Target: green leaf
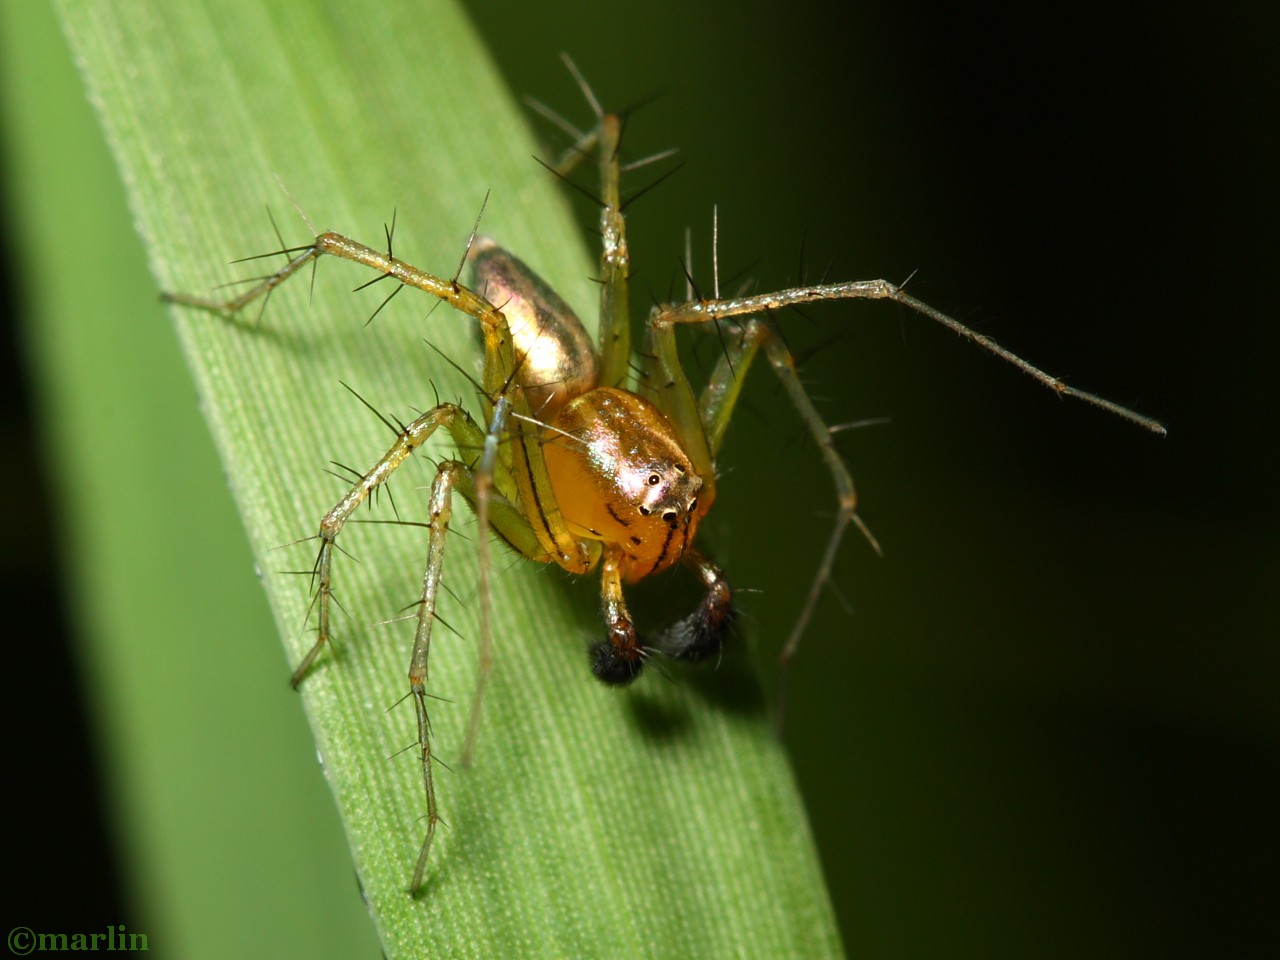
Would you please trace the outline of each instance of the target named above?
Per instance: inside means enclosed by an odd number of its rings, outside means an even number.
[[[540,271],[586,319],[594,316],[593,264],[553,180],[528,158],[538,151],[522,115],[463,18],[448,5],[356,1],[272,6],[246,0],[168,4],[61,0],[63,22],[106,133],[153,276],[106,287],[122,238],[103,213],[45,225],[49,267],[83,299],[47,307],[34,335],[55,399],[49,433],[72,516],[91,671],[116,792],[140,838],[131,849],[157,951],[226,957],[252,928],[256,955],[346,955],[368,951],[351,919],[359,903],[331,843],[312,858],[284,860],[281,836],[312,840],[311,820],[250,804],[320,793],[306,748],[276,742],[280,717],[298,713],[281,657],[258,663],[270,628],[239,612],[261,609],[210,461],[193,441],[188,389],[147,365],[164,318],[154,299],[160,289],[201,292],[261,268],[226,261],[277,247],[264,206],[271,206],[289,244],[309,239],[284,190],[315,224],[376,243],[395,212],[397,253],[422,266],[451,274],[486,193],[484,228]],[[337,570],[340,648],[309,677],[300,694],[386,956],[832,956],[841,949],[804,813],[745,654],[732,652],[718,671],[651,676],[627,691],[608,690],[590,678],[583,647],[600,632],[591,582],[572,585],[558,570],[504,557],[497,562],[494,617],[497,659],[475,766],[439,772],[445,827],[437,838],[424,897],[405,894],[422,834],[423,799],[405,690],[413,625],[395,620],[418,593],[426,533],[410,526],[349,526]],[[471,400],[474,390],[422,340],[475,370],[478,354],[470,321],[403,294],[366,329],[362,324],[387,291],[348,292],[370,278],[349,264],[321,263],[312,293],[303,279],[276,291],[259,326],[184,308],[170,311],[291,664],[307,648],[308,579],[315,544],[305,541],[345,485],[325,472],[331,460],[362,470],[383,451],[391,435],[340,383],[402,421],[441,398]],[[454,595],[432,653],[433,729],[446,761],[460,749],[475,672],[474,551],[462,522],[445,564]],[[400,517],[420,519],[432,468],[422,456],[392,484]],[[43,178],[72,204],[90,182],[71,167]],[[385,500],[371,518],[393,517]]]

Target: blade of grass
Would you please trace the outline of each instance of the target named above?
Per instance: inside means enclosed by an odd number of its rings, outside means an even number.
[[[752,679],[733,658],[718,674],[666,683],[657,675],[624,694],[600,688],[585,670],[583,642],[598,630],[589,589],[569,592],[558,573],[519,562],[499,574],[495,614],[499,658],[475,769],[441,772],[441,798],[450,827],[437,841],[427,895],[415,903],[403,893],[420,838],[421,791],[411,755],[396,755],[413,738],[411,712],[401,705],[411,628],[370,623],[393,616],[414,598],[426,543],[416,528],[362,526],[347,534],[338,585],[349,619],[340,625],[343,648],[309,679],[302,694],[369,905],[388,956],[819,956],[839,954],[838,939],[799,801]],[[252,3],[100,4],[63,0],[62,16],[104,124],[160,287],[197,292],[241,275],[220,262],[277,245],[262,206],[276,206],[288,243],[307,238],[273,180],[276,173],[317,224],[372,239],[399,206],[397,251],[421,264],[451,271],[483,195],[493,191],[484,227],[538,268],[588,318],[593,312],[592,267],[550,179],[527,158],[534,151],[517,110],[458,15],[448,7],[349,2],[274,10]],[[362,469],[388,443],[386,431],[338,385],[347,381],[377,407],[402,419],[442,398],[470,400],[471,388],[420,344],[425,336],[465,366],[475,354],[474,335],[463,320],[400,296],[368,331],[360,325],[384,294],[345,292],[368,278],[341,265],[323,264],[311,303],[302,281],[278,292],[256,331],[186,309],[173,317],[292,661],[306,646],[307,580],[278,573],[310,567],[312,544],[290,544],[309,533],[343,486],[323,472],[330,458]],[[433,684],[442,701],[432,719],[443,755],[460,744],[474,671],[473,551],[459,537],[447,560],[456,600],[444,615],[459,631],[433,645]],[[218,796],[256,746],[245,737],[201,758],[205,792]],[[206,648],[178,629],[168,642],[188,652],[188,684],[201,695],[213,684]],[[178,516],[188,557],[183,576],[202,582],[203,516]],[[400,515],[419,518],[429,465],[395,485]],[[199,697],[198,718],[216,731],[239,703]],[[236,636],[217,641],[246,647],[262,638]],[[221,595],[219,583],[201,582],[206,599]],[[316,866],[297,865],[301,885]],[[163,489],[149,499],[161,511]]]

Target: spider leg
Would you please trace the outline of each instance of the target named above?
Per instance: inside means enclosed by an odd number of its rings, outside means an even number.
[[[600,286],[601,292],[598,341],[601,364],[600,385],[626,387],[631,359],[629,292],[630,256],[627,244],[620,183],[621,173],[620,146],[624,120],[620,115],[605,112],[585,78],[571,58],[562,53],[562,60],[574,79],[596,118],[596,126],[582,134],[540,104],[534,108],[575,137],[575,142],[549,169],[566,182],[585,193],[599,204],[602,241]],[[596,153],[601,193],[597,196],[567,179],[569,174],[592,152]]]
[[[439,815],[433,781],[431,733],[427,704],[430,641],[443,574],[444,554],[452,511],[453,493],[458,491],[470,503],[479,520],[481,632],[479,666],[463,753],[463,764],[469,763],[478,729],[484,690],[492,667],[492,637],[489,619],[489,561],[488,536],[490,525],[511,547],[533,559],[547,560],[533,529],[514,504],[493,490],[491,470],[495,458],[487,454],[497,445],[492,431],[481,440],[486,452],[476,470],[454,459],[439,465],[431,490],[428,552],[408,677],[415,708],[426,804],[426,832],[413,873],[410,894],[416,896],[421,889]],[[500,413],[508,407],[500,400],[494,426],[504,423]],[[469,421],[471,441],[480,431]],[[462,440],[458,448],[466,449]]]
[[[413,266],[387,252],[380,251],[330,230],[317,235],[310,244],[280,251],[293,256],[285,266],[262,279],[239,296],[225,300],[174,293],[162,294],[167,301],[232,315],[259,297],[264,297],[300,271],[305,266],[323,256],[332,256],[364,265],[407,286],[415,287],[447,303],[455,309],[480,321],[487,331],[492,330],[496,332],[505,326],[500,312],[483,297],[452,279],[442,278]],[[495,394],[500,383],[493,385]]]
[[[332,578],[333,556],[337,537],[348,519],[376,488],[385,482],[403,462],[441,426],[450,432],[460,449],[476,449],[483,444],[483,434],[465,410],[452,404],[441,404],[416,419],[403,428],[390,448],[322,518],[318,535],[320,545],[313,573],[316,589],[317,638],[292,675],[291,684],[296,688],[308,673],[331,637]]]
[[[451,460],[440,463],[431,488],[428,553],[408,677],[417,720],[418,744],[421,757],[426,808],[426,832],[415,867],[409,891],[415,897],[421,889],[439,815],[433,780],[431,733],[426,690],[429,677],[429,649],[443,573],[444,556],[452,509],[453,494],[460,491],[481,519],[479,538],[481,545],[481,579],[485,586],[482,597],[481,658],[476,688],[473,698],[464,757],[466,763],[478,721],[483,691],[492,662],[487,612],[482,611],[487,602],[488,521],[492,520],[493,527],[506,542],[527,555],[536,557],[541,549],[533,530],[510,501],[485,488],[492,485],[483,481],[483,470],[473,470],[459,461]]]
[[[434,622],[438,592],[442,580],[445,543],[452,510],[452,494],[466,468],[456,461],[446,461],[439,466],[431,489],[428,560],[423,579],[423,590],[418,609],[418,619],[408,676],[417,719],[418,743],[422,763],[426,804],[426,832],[415,867],[410,888],[410,896],[416,896],[421,888],[426,866],[439,817],[433,778],[430,722],[426,702],[426,689],[431,629]]]
[[[622,122],[616,114],[606,114],[601,119],[598,152],[602,193],[600,221],[603,244],[601,255],[601,294],[599,322],[599,347],[601,358],[601,384],[613,386],[624,386],[628,378],[631,355],[630,336],[629,285],[630,263],[620,189],[620,163],[619,156]]]
[[[484,440],[483,452],[475,474],[475,490],[472,500],[477,519],[478,533],[477,547],[479,571],[478,596],[480,611],[480,645],[478,673],[462,755],[462,765],[467,766],[472,760],[475,742],[478,735],[483,697],[492,668],[492,648],[489,529],[491,517],[495,467],[499,461],[500,438],[506,433],[511,409],[510,399],[503,394],[494,406],[490,424]]]
[[[695,300],[662,309],[652,323],[659,326],[687,323],[706,323],[731,317],[767,314],[786,306],[812,302],[851,299],[881,299],[892,300],[933,321],[1009,363],[1061,396],[1073,397],[1118,416],[1159,435],[1167,432],[1161,423],[1102,397],[1071,386],[1028,362],[991,339],[906,293],[901,287],[883,280],[870,280],[796,287],[772,293],[723,299]]]
[[[655,394],[655,401],[671,422],[684,450],[703,480],[703,495],[709,502],[715,498],[716,478],[713,454],[693,390],[680,364],[675,333],[675,325],[665,321],[665,313],[656,308],[649,317],[647,326],[646,379]]]

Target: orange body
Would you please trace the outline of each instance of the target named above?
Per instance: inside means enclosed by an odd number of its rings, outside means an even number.
[[[621,573],[629,583],[665,569],[679,559],[692,541],[698,523],[711,505],[709,498],[700,498],[703,482],[677,440],[669,420],[655,406],[634,393],[602,386],[569,400],[545,433],[544,457],[562,514],[575,535],[617,545],[622,549]]]

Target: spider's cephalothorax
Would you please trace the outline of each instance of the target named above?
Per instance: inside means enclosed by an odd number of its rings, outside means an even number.
[[[917,312],[1011,363],[1060,395],[1083,400],[1160,434],[1161,424],[1054,378],[991,341],[884,280],[808,285],[766,294],[721,298],[715,277],[712,297],[655,307],[646,321],[646,343],[633,379],[628,298],[629,259],[620,192],[620,117],[602,112],[578,75],[597,117],[594,127],[582,133],[561,122],[576,140],[554,169],[562,175],[593,153],[599,165],[602,248],[598,346],[564,302],[517,259],[490,241],[471,237],[471,287],[434,275],[340,234],[324,231],[303,247],[290,249],[288,264],[231,301],[167,294],[171,301],[230,313],[263,296],[323,255],[352,261],[444,301],[478,322],[483,340],[482,426],[457,404],[441,403],[402,428],[394,444],[322,518],[314,573],[317,638],[292,677],[297,685],[329,642],[336,538],[351,515],[439,427],[450,434],[459,454],[439,464],[430,495],[428,556],[408,677],[416,715],[426,803],[426,830],[410,888],[420,890],[438,817],[427,690],[428,660],[454,492],[468,500],[479,518],[480,671],[462,761],[472,753],[490,661],[488,532],[492,530],[521,555],[583,575],[599,566],[606,636],[590,650],[595,676],[614,685],[632,681],[651,652],[694,661],[715,653],[733,619],[732,592],[722,572],[693,546],[697,528],[716,497],[715,460],[751,362],[762,350],[832,474],[838,510],[803,607],[781,651],[783,672],[799,643],[849,524],[860,525],[852,477],[795,370],[794,359],[767,319],[784,307],[818,301],[885,298]],[[641,641],[627,608],[622,587],[679,563],[691,569],[706,588],[704,598],[690,615]],[[677,326],[721,323],[721,355],[699,397],[679,366],[675,336]]]

